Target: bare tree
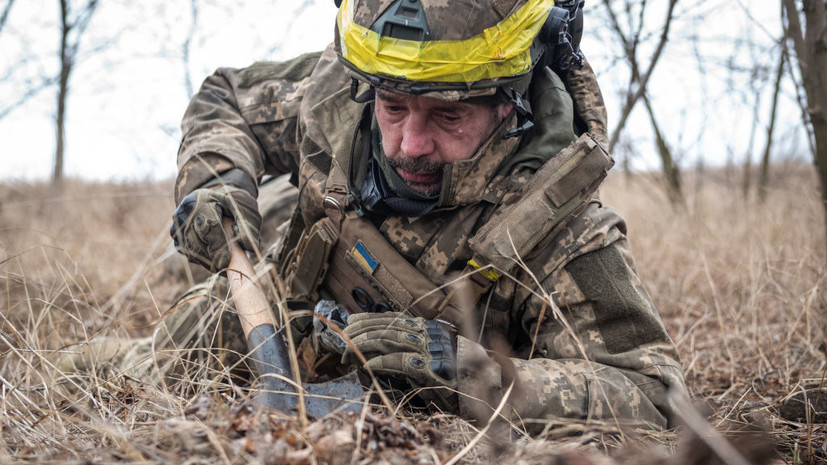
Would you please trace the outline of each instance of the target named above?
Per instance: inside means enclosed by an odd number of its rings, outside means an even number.
[[[10,103],[0,107],[0,120],[1,120],[35,96],[46,89],[54,85],[57,80],[54,76],[47,76],[43,75],[26,83],[25,90],[16,96],[15,100]],[[15,69],[9,69],[0,77],[0,81],[4,81],[11,78]]]
[[[610,19],[612,27],[623,45],[627,63],[631,70],[630,80],[619,120],[610,138],[609,149],[611,153],[616,144],[620,134],[623,130],[630,115],[635,106],[645,93],[649,81],[667,42],[670,27],[674,18],[674,10],[678,0],[670,0],[664,22],[658,42],[652,55],[648,60],[648,66],[642,73],[637,55],[639,47],[643,38],[642,33],[645,24],[644,20],[647,2],[643,0],[640,4],[636,28],[625,33],[617,15],[610,5],[610,0],[602,0]],[[633,9],[630,0],[626,0],[624,8],[630,15]]]
[[[793,0],[781,0],[786,14],[786,33],[792,40],[806,97],[806,113],[808,121],[808,131],[811,135],[811,144],[814,162],[818,172],[821,185],[821,192],[825,213],[825,224],[827,228],[827,7],[824,0],[804,0],[800,3]],[[804,25],[801,20],[803,16]]]
[[[70,89],[69,84],[71,74],[76,63],[81,39],[98,6],[98,0],[88,0],[86,4],[74,11],[71,0],[59,0],[60,12],[60,20],[59,75],[55,118],[56,144],[52,179],[55,186],[61,186],[63,179],[65,140],[65,125],[67,109],[67,102]]]
[[[781,45],[779,55],[779,61],[776,74],[770,114],[767,130],[766,142],[761,164],[761,168],[758,186],[759,201],[763,202],[766,200],[767,188],[769,180],[769,170],[770,156],[773,140],[773,135],[775,126],[778,107],[778,101],[784,73],[785,55],[785,47]],[[782,38],[781,42],[783,43],[786,38]]]
[[[752,154],[759,121],[759,117],[761,106],[761,94],[757,89],[755,83],[755,78],[751,77],[749,86],[752,91],[754,96],[753,107],[753,115],[749,138],[744,160],[742,184],[741,189],[743,198],[748,201],[752,180]]]
[[[750,62],[754,65],[748,68],[746,79],[747,86],[740,86],[745,92],[742,96],[743,106],[750,106],[752,115],[748,143],[744,153],[743,171],[741,191],[744,200],[749,200],[753,181],[753,156],[758,130],[761,124],[762,104],[762,99],[766,77],[765,57],[767,52],[763,47],[749,46],[748,49]],[[734,66],[728,68],[728,75],[731,82],[740,82],[733,76],[740,71]],[[752,36],[752,29],[747,29],[743,35],[749,43],[754,45],[756,42]],[[739,94],[733,86],[728,89],[729,96],[735,97]],[[734,53],[739,53],[738,47],[734,47]],[[749,15],[749,11],[745,10],[745,14]]]
[[[52,74],[40,73],[35,77],[20,77],[22,69],[39,60],[36,56],[22,52],[18,59],[11,63],[5,63],[5,67],[0,75],[0,83],[17,82],[23,83],[20,90],[5,94],[8,100],[0,105],[0,121],[4,118],[31,99],[57,82],[56,76]],[[9,21],[11,9],[15,2],[14,0],[8,0],[0,12],[0,34]]]
[[[663,173],[666,186],[667,195],[672,205],[676,207],[685,207],[680,178],[680,170],[675,162],[670,149],[664,138],[648,96],[644,93],[643,98],[655,136],[658,153],[661,160]]]
[[[608,14],[613,31],[624,47],[625,60],[630,69],[630,77],[619,121],[610,137],[609,152],[613,151],[633,109],[639,101],[643,99],[649,115],[662,164],[662,169],[666,182],[668,196],[673,205],[683,205],[683,199],[679,169],[664,138],[647,95],[647,86],[668,40],[670,27],[675,16],[675,7],[678,0],[669,0],[665,18],[657,43],[645,69],[641,65],[638,56],[639,47],[645,39],[643,33],[647,11],[647,0],[641,0],[636,9],[632,0],[626,0],[622,6],[628,17],[628,30],[625,31],[617,14],[613,9],[609,0],[603,0],[603,4]],[[633,19],[635,9],[638,17]]]
[[[199,17],[199,9],[198,0],[191,0],[190,7],[191,21],[186,38],[182,46],[182,62],[184,69],[184,82],[187,95],[190,99],[194,94],[194,89],[191,68],[191,50],[194,37],[198,27]]]

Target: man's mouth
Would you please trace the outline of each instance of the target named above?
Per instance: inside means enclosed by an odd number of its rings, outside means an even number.
[[[388,159],[390,164],[406,184],[413,190],[424,195],[433,195],[439,192],[441,184],[443,171],[446,164],[427,160],[423,158],[415,158],[399,157],[401,158]]]
[[[441,170],[437,171],[423,172],[412,172],[397,168],[396,171],[407,183],[412,184],[432,185],[437,184],[441,181]]]

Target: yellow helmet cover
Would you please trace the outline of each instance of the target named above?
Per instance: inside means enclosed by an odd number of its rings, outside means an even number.
[[[352,69],[362,75],[382,77],[411,82],[461,85],[469,90],[479,83],[484,87],[496,86],[498,81],[509,78],[518,78],[530,73],[533,66],[532,45],[554,4],[554,0],[528,0],[499,22],[468,38],[456,40],[407,40],[383,35],[354,21],[355,3],[363,0],[344,0],[337,16],[338,46],[341,59]],[[473,15],[474,11],[468,11],[467,15]]]

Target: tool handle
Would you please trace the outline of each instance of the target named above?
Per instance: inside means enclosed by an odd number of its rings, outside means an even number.
[[[235,239],[233,239],[232,219],[224,217],[222,224],[224,233],[227,240],[231,256],[227,274],[230,289],[245,337],[248,338],[253,328],[266,324],[279,328],[265,294],[257,284],[255,278],[256,273],[246,254]]]
[[[296,409],[297,400],[295,387],[289,382],[291,372],[287,346],[278,331],[278,327],[266,296],[255,280],[255,271],[248,258],[237,242],[233,239],[232,220],[225,217],[222,222],[223,230],[229,246],[231,256],[227,274],[230,289],[248,346],[250,358],[254,363],[263,388],[256,398],[257,402],[265,406],[291,415]]]

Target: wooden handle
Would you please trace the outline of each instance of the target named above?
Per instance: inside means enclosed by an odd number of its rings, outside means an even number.
[[[224,218],[222,223],[225,236],[227,239],[230,252],[230,261],[227,273],[230,289],[245,337],[249,338],[250,332],[255,328],[261,325],[271,325],[278,328],[271,308],[264,293],[255,280],[256,274],[252,265],[244,251],[233,237],[232,220],[228,218]]]

